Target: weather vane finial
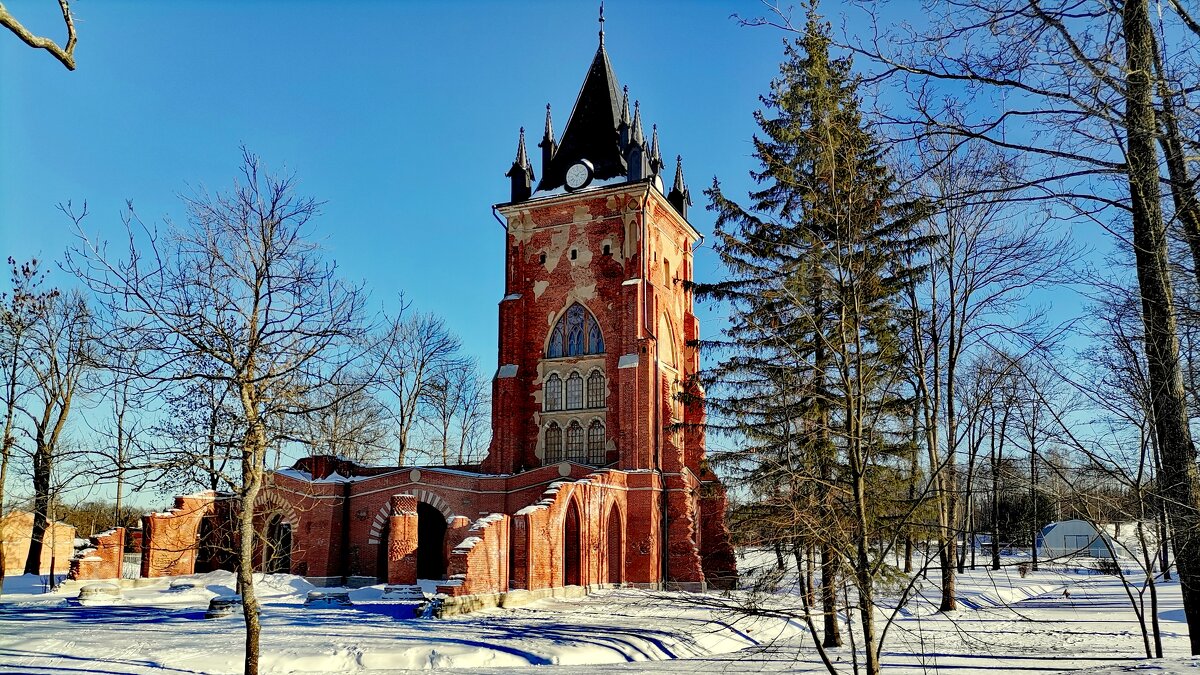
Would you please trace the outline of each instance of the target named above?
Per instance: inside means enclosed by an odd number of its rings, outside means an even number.
[[[603,0],[601,0],[599,10],[599,22],[600,26],[599,33],[600,45],[603,46],[604,42],[604,24],[605,20],[604,15],[604,4]]]

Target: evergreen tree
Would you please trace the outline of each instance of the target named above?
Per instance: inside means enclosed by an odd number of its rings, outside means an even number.
[[[869,673],[879,671],[871,591],[885,564],[875,543],[896,535],[895,516],[904,514],[902,501],[889,501],[902,490],[871,491],[872,480],[896,484],[892,461],[905,440],[894,419],[903,409],[898,306],[903,291],[923,270],[908,263],[927,241],[914,233],[926,210],[923,204],[902,198],[884,161],[886,152],[863,118],[849,58],[830,59],[828,29],[812,5],[803,34],[785,49],[785,60],[756,118],[762,133],[753,139],[761,169],[750,173],[759,186],[745,207],[726,196],[717,180],[706,193],[717,216],[715,247],[728,273],[724,280],[696,288],[703,297],[728,302],[731,316],[723,338],[705,344],[722,352],[722,362],[705,376],[713,393],[707,400],[712,418],[745,442],[732,457],[753,496],[768,502],[791,546],[816,545],[821,549],[825,647],[840,644],[836,616],[838,568],[844,567],[857,592]]]

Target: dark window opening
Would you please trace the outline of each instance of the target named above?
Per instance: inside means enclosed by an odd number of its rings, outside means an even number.
[[[573,500],[568,509],[564,524],[563,543],[563,585],[581,585],[581,560],[582,548],[580,540],[580,528],[579,513]]]
[[[445,578],[447,566],[445,544],[447,525],[446,519],[439,510],[424,502],[418,502],[418,524],[417,575],[418,579],[440,580]]]

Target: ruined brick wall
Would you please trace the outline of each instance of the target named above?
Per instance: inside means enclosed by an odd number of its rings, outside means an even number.
[[[33,526],[34,514],[24,511],[9,511],[0,523],[0,539],[3,543],[5,556],[4,563],[6,575],[19,575],[24,572],[30,546]],[[43,544],[39,574],[49,574],[53,561],[55,573],[67,573],[69,562],[74,553],[75,528],[62,522],[48,523],[43,539]]]
[[[639,492],[631,493],[625,472],[595,472],[584,480],[556,483],[546,490],[541,501],[517,512],[511,527],[514,545],[512,575],[518,587],[534,590],[565,585],[567,553],[577,550],[580,586],[608,583],[610,560],[622,561],[626,567],[623,576],[627,582],[648,583],[656,581],[654,565],[630,565],[631,558],[645,557],[629,551],[627,543],[633,535],[629,523],[641,528],[646,514],[643,506],[631,502],[630,495],[644,496]],[[621,536],[613,538],[627,549],[612,558],[609,554],[609,523],[613,508],[617,509]],[[578,516],[578,549],[565,541],[568,513],[572,508]]]
[[[449,559],[448,577],[452,580],[461,580],[461,584],[439,587],[440,590],[454,596],[503,592],[509,590],[510,516],[496,513],[479,519],[468,528],[463,539],[452,549]]]
[[[141,577],[169,576],[194,573],[199,545],[199,535],[202,519],[214,513],[217,496],[212,490],[192,495],[175,497],[175,507],[167,511],[143,515],[143,544]]]
[[[69,578],[79,580],[118,579],[122,576],[122,567],[125,548],[125,529],[118,527],[90,537],[91,547],[70,560]]]

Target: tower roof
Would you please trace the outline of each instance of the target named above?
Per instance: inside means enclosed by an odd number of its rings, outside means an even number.
[[[601,42],[590,66],[558,146],[549,165],[543,167],[543,175],[538,190],[553,190],[563,185],[567,168],[581,159],[588,159],[593,165],[595,179],[605,179],[624,175],[628,167],[621,151],[617,129],[621,118],[621,91],[606,50]]]

